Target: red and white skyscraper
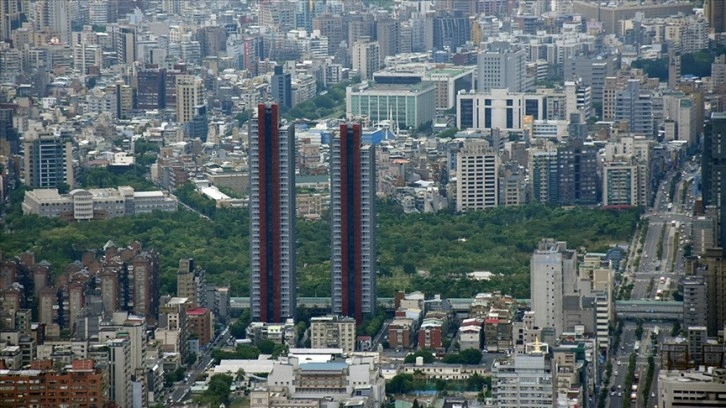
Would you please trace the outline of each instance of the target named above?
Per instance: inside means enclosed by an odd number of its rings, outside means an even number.
[[[280,119],[278,104],[273,103],[258,105],[257,116],[251,120],[249,132],[250,216],[251,317],[253,321],[270,322],[283,322],[288,318],[294,318],[296,307],[295,250],[295,163],[294,126]]]
[[[331,139],[331,201],[330,205],[332,233],[331,241],[332,253],[331,257],[332,271],[332,312],[355,318],[357,323],[361,322],[365,316],[374,314],[376,305],[376,266],[375,229],[375,153],[373,145],[363,144],[361,125],[357,124],[341,124],[339,133]]]

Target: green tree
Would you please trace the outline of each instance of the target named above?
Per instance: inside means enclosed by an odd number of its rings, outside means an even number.
[[[423,357],[424,364],[429,364],[434,362],[435,358],[431,351],[423,349],[407,355],[404,359],[404,364],[412,364],[416,362],[416,357]]]
[[[386,393],[393,394],[403,394],[407,393],[413,389],[413,384],[414,380],[412,374],[399,374],[394,376],[390,381],[386,383]]]
[[[215,374],[209,379],[208,387],[201,396],[198,401],[201,404],[208,404],[215,408],[222,404],[229,405],[230,400],[229,399],[230,388],[234,379],[230,375],[222,374]]]

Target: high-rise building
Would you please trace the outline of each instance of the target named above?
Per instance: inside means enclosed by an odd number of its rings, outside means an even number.
[[[295,156],[294,125],[281,120],[278,105],[273,103],[258,105],[257,116],[250,121],[249,138],[250,210],[250,248],[251,286],[250,303],[252,320],[266,322],[283,322],[288,318],[294,318],[296,308],[295,243]]]
[[[704,7],[704,11],[710,27],[714,33],[722,33],[726,31],[726,3],[722,0],[705,0]]]
[[[558,179],[558,203],[562,205],[585,204],[596,204],[598,200],[597,155],[598,150],[596,146],[585,143],[582,137],[570,137],[566,143],[557,147]]]
[[[134,27],[120,27],[117,36],[117,60],[119,64],[125,64],[129,65],[134,63],[137,59],[136,33]]]
[[[615,120],[627,122],[627,128],[629,132],[640,135],[651,136],[653,135],[654,124],[651,95],[645,91],[641,91],[640,80],[636,79],[629,79],[624,89],[617,92],[615,96]]]
[[[148,68],[146,69],[141,69],[137,71],[137,90],[136,99],[137,109],[142,110],[149,110],[164,109],[166,100],[165,92],[166,70],[155,68]]]
[[[515,50],[507,48],[491,50],[479,52],[477,59],[477,90],[481,92],[496,89],[509,89],[510,93],[526,92],[526,58],[527,52],[523,49]]]
[[[271,79],[271,94],[275,101],[281,106],[287,108],[292,108],[292,88],[291,73],[285,73],[282,66],[279,65],[274,67],[274,73]]]
[[[705,327],[707,324],[707,292],[706,283],[703,276],[693,275],[686,275],[682,282],[683,290],[683,327],[687,328],[693,326],[701,326]]]
[[[313,30],[319,30],[321,36],[325,36],[328,37],[328,55],[334,55],[343,40],[343,24],[342,17],[337,15],[330,15],[326,14],[313,18],[312,22]]]
[[[72,158],[72,143],[69,139],[47,132],[38,135],[37,139],[32,139],[24,141],[24,157],[25,183],[29,186],[35,188],[58,188],[63,182],[72,188],[74,184],[74,176]]]
[[[496,406],[509,407],[548,408],[553,406],[554,396],[554,391],[552,365],[547,344],[540,344],[537,339],[534,344],[527,344],[524,354],[518,354],[508,359],[500,361],[494,365],[492,372],[492,394]]]
[[[339,134],[331,139],[331,220],[332,234],[331,241],[332,253],[331,257],[332,275],[332,313],[355,318],[358,323],[362,323],[363,318],[374,314],[376,305],[376,259],[375,236],[375,146],[362,143],[362,130],[360,124],[341,124]]]
[[[203,306],[202,297],[205,285],[204,272],[201,268],[195,267],[194,258],[184,258],[179,260],[179,268],[177,274],[177,297],[188,298],[191,303],[192,307],[199,307]]]
[[[716,247],[721,248],[722,254],[726,256],[726,228],[724,224],[726,220],[726,206],[722,204],[726,202],[726,149],[721,148],[726,142],[726,113],[714,112],[711,117],[710,128],[706,130],[704,140],[704,148],[702,156],[702,195],[704,208],[712,206],[717,210],[717,222]]]
[[[193,75],[176,75],[176,111],[178,123],[185,123],[189,122],[194,118],[195,112],[195,107],[199,106],[204,104],[204,89],[202,79]]]
[[[398,45],[400,34],[399,22],[396,20],[387,18],[376,21],[376,30],[377,34],[376,39],[379,45],[380,49],[379,57],[381,62],[383,62],[387,56],[393,56],[399,53],[399,49]]]
[[[463,45],[470,40],[471,34],[471,22],[469,18],[470,13],[459,10],[453,10],[455,11],[437,13],[435,16],[429,17],[431,20],[431,47],[426,49],[441,50],[448,50],[453,53],[456,52],[457,48]],[[464,7],[475,6],[474,2],[467,1]]]
[[[39,3],[40,20],[39,23],[40,28],[48,28],[58,39],[62,43],[69,45],[71,44],[71,13],[70,6],[71,2],[67,1],[48,0],[44,0]],[[7,2],[12,4],[12,1]]]
[[[555,150],[550,150],[532,149],[530,153],[529,164],[530,165],[529,172],[531,176],[530,187],[531,189],[530,194],[533,201],[543,203],[554,203],[558,202],[558,184],[557,153]]]
[[[457,154],[456,207],[457,211],[463,211],[478,210],[497,207],[499,203],[498,190],[499,157],[496,149],[492,148],[486,140],[471,140],[465,142],[462,148]]]
[[[554,328],[557,335],[561,334],[564,328],[563,311],[563,299],[565,295],[574,293],[576,278],[576,268],[577,256],[575,250],[568,250],[566,242],[559,242],[552,239],[542,239],[531,257],[531,308],[535,313],[535,326],[541,328],[550,327]]]
[[[109,375],[108,379],[109,385],[109,399],[113,401],[120,407],[126,407],[131,406],[132,396],[132,391],[131,376],[132,372],[131,365],[131,353],[130,340],[123,338],[116,338],[118,339],[109,340],[106,344],[109,350]]]
[[[377,71],[380,67],[380,48],[378,42],[371,42],[366,39],[354,42],[352,49],[352,69],[358,71],[362,80],[370,79],[373,78],[373,73]]]
[[[14,119],[15,105],[3,106],[0,103],[0,155],[8,156],[20,153],[19,152],[19,134],[14,124]],[[4,0],[0,0],[1,3]]]

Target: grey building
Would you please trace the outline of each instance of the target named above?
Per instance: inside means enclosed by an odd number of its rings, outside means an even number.
[[[564,76],[566,81],[572,81],[581,79],[583,84],[591,87],[592,95],[591,93],[593,103],[602,103],[603,97],[603,91],[606,77],[614,75],[615,69],[615,57],[609,56],[588,57],[586,56],[577,56],[564,61]]]
[[[687,275],[682,282],[683,294],[683,327],[687,328],[694,326],[706,326],[707,320],[706,282],[702,276],[692,275]]]
[[[627,121],[629,132],[640,135],[644,135],[648,137],[652,136],[654,131],[653,104],[651,94],[640,89],[640,81],[636,79],[630,79],[623,90],[617,92],[615,98],[615,120],[622,121]]]
[[[282,66],[275,66],[273,75],[271,78],[271,94],[275,101],[285,108],[292,108],[292,92],[291,73],[284,73]]]
[[[492,89],[507,89],[511,92],[526,92],[526,63],[527,55],[526,50],[522,49],[517,50],[503,47],[502,48],[489,50],[480,52],[477,57],[477,87],[478,92],[489,91]]]

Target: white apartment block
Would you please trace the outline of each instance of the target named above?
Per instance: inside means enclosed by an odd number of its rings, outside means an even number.
[[[457,155],[456,186],[457,211],[481,210],[498,206],[499,199],[498,195],[499,171],[500,160],[496,150],[490,147],[488,142],[484,140],[467,140]]]
[[[525,116],[532,116],[533,120],[546,119],[547,103],[547,96],[540,94],[531,94],[519,93],[505,89],[493,89],[487,92],[460,91],[457,96],[457,129],[472,129],[487,130],[496,128],[503,129],[522,129],[525,124]]]
[[[552,239],[543,239],[534,252],[531,261],[531,308],[535,314],[534,326],[541,328],[553,327],[557,335],[561,334],[564,328],[563,297],[567,294],[575,293],[576,267],[577,256],[575,250],[568,250],[566,242],[559,242]]]

